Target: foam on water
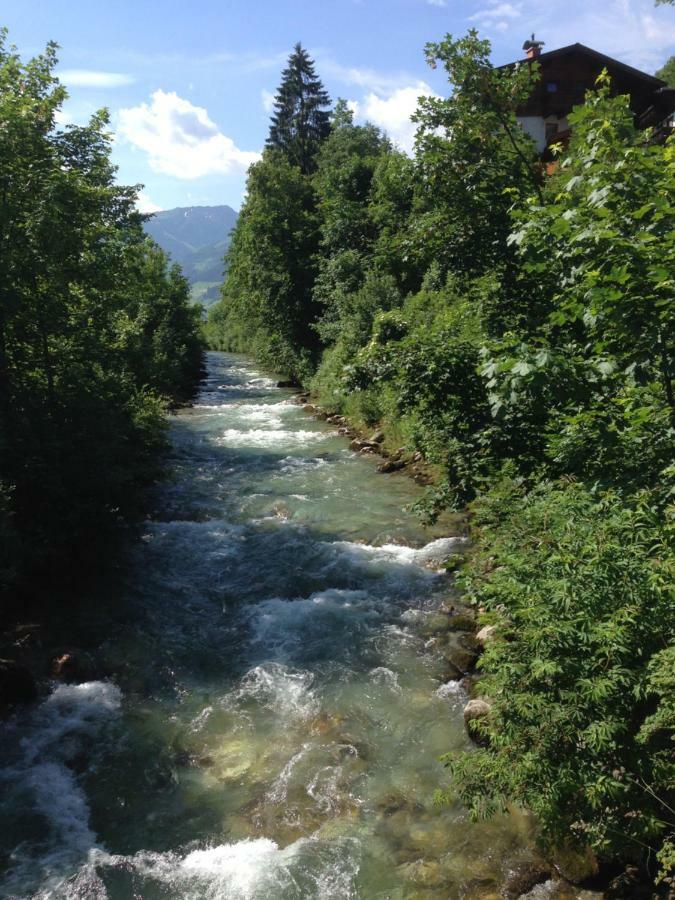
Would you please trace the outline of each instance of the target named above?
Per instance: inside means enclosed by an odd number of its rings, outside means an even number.
[[[114,872],[134,873],[134,886],[140,882],[144,889],[170,890],[169,896],[189,900],[295,900],[301,897],[307,900],[341,900],[354,897],[353,884],[359,867],[351,846],[323,847],[316,838],[302,838],[283,848],[270,839],[263,837],[198,849],[182,853],[170,852],[164,853],[140,852],[132,856],[112,855],[100,850],[92,850],[88,863],[80,874],[83,884],[96,871],[108,874]],[[319,867],[307,865],[307,856],[319,857]],[[85,898],[85,894],[69,893],[70,898]]]
[[[10,891],[22,891],[33,885],[56,887],[77,862],[85,857],[97,840],[89,825],[89,809],[86,797],[71,764],[118,712],[121,704],[121,691],[110,682],[93,681],[77,685],[60,685],[25,719],[17,718],[13,724],[23,732],[19,742],[20,755],[14,763],[0,771],[0,779],[8,793],[24,797],[24,804],[41,816],[48,826],[48,837],[34,846],[24,843],[13,854],[14,863],[3,886]]]
[[[292,431],[283,429],[273,430],[262,429],[240,430],[232,428],[227,430],[215,441],[223,446],[234,447],[243,447],[248,446],[265,448],[283,445],[294,445],[310,443],[326,440],[331,435],[321,431],[298,430]]]
[[[291,660],[300,655],[323,649],[325,655],[327,641],[334,645],[348,636],[353,640],[357,633],[378,617],[379,613],[373,600],[363,591],[331,589],[312,594],[308,598],[292,600],[274,598],[251,606],[247,611],[251,629],[251,642],[256,650],[267,658],[271,655],[280,660]]]
[[[270,662],[252,668],[245,674],[236,688],[223,699],[223,707],[228,708],[245,708],[252,703],[260,706],[285,720],[303,720],[315,715],[320,707],[320,702],[312,687],[314,676],[311,672],[292,669],[282,663]]]

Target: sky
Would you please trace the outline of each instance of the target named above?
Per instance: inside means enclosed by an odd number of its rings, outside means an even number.
[[[460,37],[472,26],[491,41],[495,65],[522,58],[522,42],[534,32],[548,51],[578,41],[647,72],[655,72],[675,51],[675,7],[656,6],[649,0],[394,0],[157,0],[2,0],[0,21],[24,58],[36,55],[50,39],[60,44],[58,74],[70,93],[59,117],[61,122],[83,124],[96,109],[109,108],[114,136],[113,155],[121,184],[143,184],[139,205],[145,212],[182,206],[227,204],[238,209],[243,201],[247,167],[258,158],[268,131],[271,106],[284,64],[295,43],[300,41],[315,59],[317,72],[332,97],[348,99],[359,121],[369,120],[382,127],[398,145],[410,153],[414,130],[409,118],[420,94],[448,93],[444,73],[429,69],[424,58],[423,46],[449,33]]]

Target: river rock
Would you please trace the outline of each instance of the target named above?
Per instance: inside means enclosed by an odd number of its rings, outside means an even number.
[[[479,630],[475,635],[478,645],[483,649],[495,639],[498,630],[496,625],[486,625]]]
[[[58,651],[52,658],[50,662],[50,673],[53,678],[68,683],[81,683],[93,680],[97,677],[94,663],[89,655],[79,650],[72,648],[65,648]]]
[[[282,380],[277,382],[277,388],[294,388],[298,386],[297,381],[290,379]]]
[[[463,673],[467,673],[472,669],[477,657],[475,652],[457,643],[457,635],[451,633],[447,635],[448,642],[443,649],[443,656],[446,662],[455,667]]]
[[[12,660],[0,659],[0,710],[19,704],[31,702],[38,698],[37,684],[31,672],[25,667]]]
[[[578,884],[591,878],[598,874],[599,867],[597,858],[590,848],[580,849],[569,847],[562,847],[557,849],[553,857],[553,865],[563,878],[574,884]]]
[[[551,876],[551,866],[543,860],[530,860],[516,866],[508,872],[504,886],[504,892],[503,896],[514,900],[531,891],[534,887],[547,881]]]
[[[475,630],[476,624],[474,617],[470,614],[457,613],[449,615],[446,619],[447,625],[447,630],[461,632],[472,632]]]
[[[464,708],[463,713],[464,722],[470,737],[477,743],[484,743],[484,738],[476,732],[472,726],[474,722],[481,720],[489,715],[491,708],[490,702],[485,697],[477,697],[469,701]]]
[[[406,464],[403,459],[389,458],[380,463],[377,468],[377,471],[381,473],[391,473],[403,469]]]
[[[377,430],[370,438],[370,442],[376,444],[380,444],[384,441],[385,435],[381,430]]]

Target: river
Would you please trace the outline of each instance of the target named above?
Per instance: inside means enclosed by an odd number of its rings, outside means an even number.
[[[156,512],[144,528],[115,597],[87,599],[90,621],[76,627],[99,635],[97,656],[106,676],[81,684],[55,684],[43,702],[8,721],[2,730],[0,890],[1,897],[231,900],[305,898],[494,898],[508,872],[530,859],[531,825],[517,814],[473,825],[459,804],[436,806],[433,792],[448,781],[438,756],[450,750],[470,751],[461,716],[466,697],[457,681],[443,682],[444,661],[433,633],[439,605],[453,596],[453,576],[439,569],[443,559],[463,549],[462,539],[426,532],[407,508],[421,490],[404,475],[375,475],[376,460],[349,451],[346,440],[293,402],[290,395],[240,357],[209,353],[208,374],[195,405],[172,416],[172,475],[157,491]]]

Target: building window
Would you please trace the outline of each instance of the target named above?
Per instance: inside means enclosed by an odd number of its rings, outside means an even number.
[[[555,82],[547,82],[546,87],[547,92],[549,93],[553,93],[557,92],[557,83]]]

